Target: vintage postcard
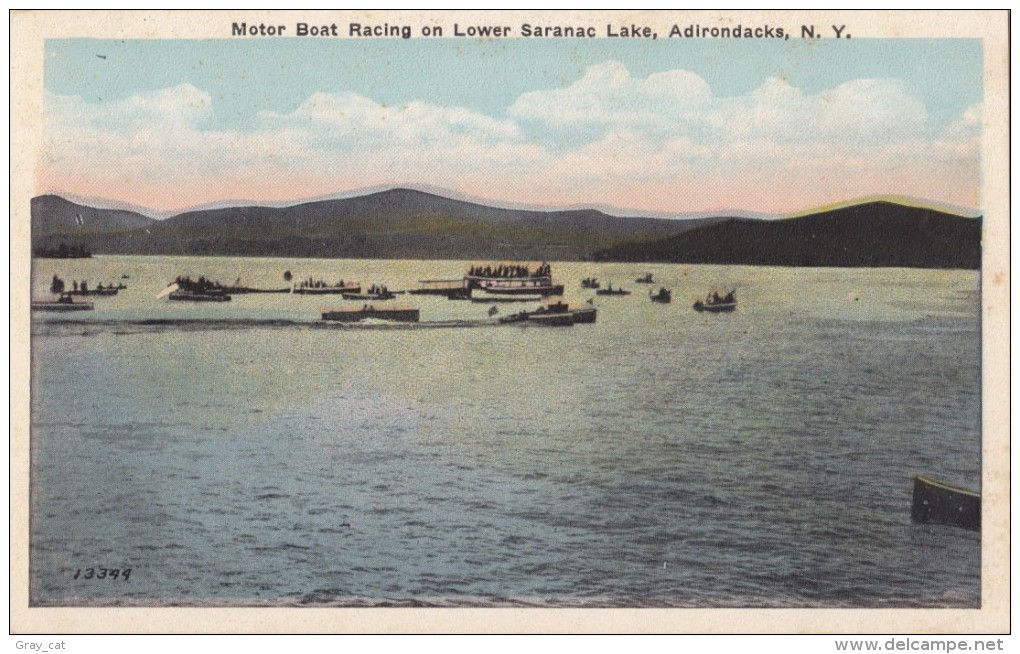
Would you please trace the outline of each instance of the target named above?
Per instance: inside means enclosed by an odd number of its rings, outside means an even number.
[[[278,632],[822,632],[1000,633],[1008,630],[1008,14],[1004,12],[371,11],[138,12],[16,12],[12,17],[12,380],[12,457],[12,632]]]

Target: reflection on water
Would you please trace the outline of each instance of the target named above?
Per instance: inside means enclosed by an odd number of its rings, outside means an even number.
[[[564,328],[337,329],[316,327],[318,312],[338,299],[288,295],[244,295],[210,307],[154,298],[179,273],[268,287],[280,284],[284,274],[410,288],[420,279],[455,278],[470,262],[284,260],[229,258],[103,257],[35,263],[36,294],[44,293],[51,277],[123,282],[129,287],[86,315],[34,314],[31,597],[39,605],[146,604],[665,606],[977,606],[979,595],[980,536],[960,530],[910,524],[910,475],[923,472],[977,488],[980,481],[980,333],[977,273],[960,271],[851,270],[573,263],[552,264],[574,303],[595,297],[579,283],[589,275],[635,291],[630,297],[597,297],[598,323]],[[413,295],[424,321],[485,321],[489,306]],[[690,303],[712,289],[736,289],[740,307],[730,315],[696,314]],[[133,568],[129,581],[82,583],[73,573],[88,566]],[[649,271],[674,293],[672,305],[655,304],[633,279]]]

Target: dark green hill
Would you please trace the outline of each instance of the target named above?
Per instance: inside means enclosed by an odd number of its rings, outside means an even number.
[[[621,218],[590,209],[562,211],[535,211],[495,208],[408,189],[395,189],[358,197],[312,202],[286,207],[245,206],[187,212],[134,231],[87,239],[86,243],[97,253],[375,258],[473,258],[574,260],[588,258],[598,249],[609,247],[627,239],[657,239],[678,234],[694,226],[694,222],[640,217]]]
[[[74,239],[86,236],[114,233],[147,228],[157,221],[136,212],[120,210],[95,208],[75,203],[55,195],[44,195],[31,199],[32,235],[33,241],[45,239],[58,240],[63,238]]]
[[[48,195],[32,200],[33,247],[68,242],[99,254],[215,255],[344,258],[382,258],[639,261],[799,266],[979,268],[982,220],[887,202],[873,202],[794,218],[767,220],[719,216],[692,220],[613,216],[593,209],[542,211],[496,208],[409,189],[395,189],[356,197],[303,203],[287,207],[247,206],[191,211],[159,222],[133,212],[90,208]]]
[[[650,241],[636,240],[599,251],[595,260],[797,266],[953,268],[978,269],[981,262],[981,220],[888,202],[873,202],[799,217],[775,220],[754,220],[734,218],[710,225],[704,225],[680,235]]]

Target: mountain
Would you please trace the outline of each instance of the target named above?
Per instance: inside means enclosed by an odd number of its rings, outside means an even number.
[[[943,268],[979,269],[981,261],[981,219],[965,217],[933,210],[886,202],[872,202],[793,218],[766,221],[735,218],[697,227],[682,234],[654,240],[637,239],[598,251],[595,260],[795,266]]]
[[[873,202],[792,218],[770,220],[721,216],[693,219],[673,219],[610,215],[594,209],[539,211],[501,208],[400,188],[355,197],[309,202],[286,207],[242,206],[191,211],[160,221],[133,212],[85,207],[54,196],[41,196],[32,200],[33,246],[64,239],[98,254],[212,255],[340,258],[379,258],[644,261],[799,266],[978,268],[980,263],[981,220],[889,202]]]
[[[92,235],[80,240],[95,253],[380,258],[486,258],[528,260],[547,259],[572,260],[589,258],[594,252],[629,239],[651,240],[676,235],[695,226],[692,222],[656,218],[611,216],[593,209],[541,211],[496,208],[407,189],[394,189],[362,196],[305,203],[287,207],[244,206],[186,212],[132,231]],[[33,225],[44,223],[33,205]]]
[[[136,212],[120,210],[95,208],[75,203],[55,195],[44,195],[31,199],[32,235],[33,243],[46,240],[58,241],[62,239],[76,240],[83,237],[123,232],[147,228],[157,221]]]

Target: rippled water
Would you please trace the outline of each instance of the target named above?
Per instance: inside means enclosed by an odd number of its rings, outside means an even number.
[[[631,297],[597,298],[598,323],[567,328],[321,329],[316,312],[337,300],[283,295],[238,296],[224,305],[183,305],[153,298],[177,273],[280,287],[283,272],[407,288],[418,279],[457,277],[468,263],[143,257],[100,257],[92,260],[35,262],[36,292],[44,292],[51,276],[128,284],[116,298],[97,298],[94,313],[33,315],[31,599],[35,605],[119,604],[260,605],[810,606],[978,606],[980,590],[980,539],[977,533],[910,523],[911,474],[925,473],[977,489],[981,480],[979,274],[965,271],[859,270],[561,263],[552,266],[576,302],[592,296],[578,282],[589,274],[636,291]],[[483,320],[489,306],[410,296],[425,320]],[[736,288],[741,307],[730,315],[697,314],[689,307],[695,296],[713,288]],[[634,278],[647,271],[675,290],[673,305],[655,305]],[[91,566],[133,570],[128,581],[72,578]]]

